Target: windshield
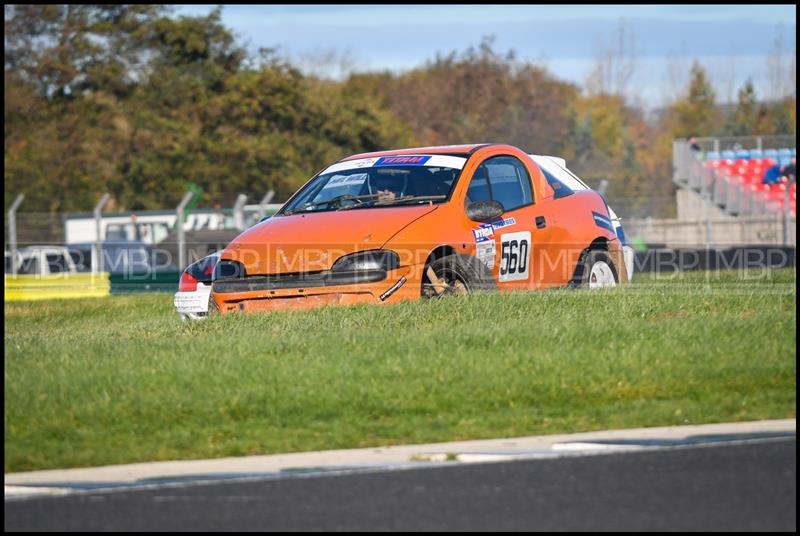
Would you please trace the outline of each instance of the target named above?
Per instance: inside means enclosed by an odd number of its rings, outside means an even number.
[[[278,215],[341,210],[354,210],[426,203],[442,203],[448,199],[465,160],[461,158],[434,156],[405,156],[373,158],[335,164],[314,179],[289,202]]]

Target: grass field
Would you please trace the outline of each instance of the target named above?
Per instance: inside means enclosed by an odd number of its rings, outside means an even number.
[[[598,429],[795,417],[796,407],[796,274],[792,269],[765,273],[694,273],[658,280],[642,276],[628,288],[597,292],[561,290],[535,293],[496,294],[385,306],[337,307],[269,315],[230,315],[196,323],[181,323],[173,311],[171,294],[5,304],[5,472],[160,460],[200,458],[594,430]]]

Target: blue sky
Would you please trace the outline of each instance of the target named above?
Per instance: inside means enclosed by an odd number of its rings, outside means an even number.
[[[461,51],[480,42],[483,36],[495,35],[495,49],[504,52],[512,48],[519,58],[541,64],[560,78],[582,84],[593,67],[599,43],[609,41],[623,19],[628,29],[634,31],[637,56],[631,94],[639,97],[646,107],[657,106],[683,82],[693,59],[698,59],[708,71],[721,100],[734,93],[749,76],[761,94],[767,93],[769,75],[766,58],[774,48],[776,38],[781,32],[785,43],[785,62],[789,62],[795,51],[796,5],[666,5],[660,6],[564,5],[292,5],[278,6],[229,5],[223,8],[223,21],[249,49],[278,46],[281,53],[301,63],[308,70],[320,67],[315,60],[330,50],[347,59],[351,69],[357,71],[390,69],[398,72],[418,66],[435,57],[437,52]],[[176,8],[175,15],[204,15],[214,7],[207,5],[187,5]],[[319,74],[340,75],[341,71],[329,70]]]

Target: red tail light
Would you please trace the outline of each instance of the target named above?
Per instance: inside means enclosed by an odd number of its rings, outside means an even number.
[[[180,279],[178,291],[183,292],[192,292],[197,290],[197,286],[198,280],[187,272],[183,272]]]

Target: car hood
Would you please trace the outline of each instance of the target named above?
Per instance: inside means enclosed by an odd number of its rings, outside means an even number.
[[[222,253],[221,259],[239,261],[245,266],[247,275],[310,272],[329,269],[340,256],[359,251],[381,248],[391,238],[408,225],[436,209],[437,205],[424,205],[293,214],[288,216],[273,217],[247,230],[234,239]]]

